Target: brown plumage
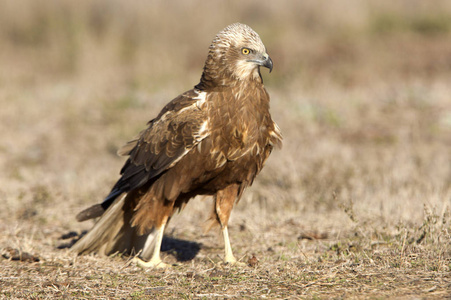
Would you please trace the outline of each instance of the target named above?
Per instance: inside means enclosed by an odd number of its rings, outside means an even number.
[[[80,253],[96,251],[107,255],[116,252],[141,252],[141,257],[149,262],[137,261],[141,266],[164,267],[159,254],[164,228],[174,212],[196,195],[213,195],[215,200],[212,220],[220,224],[223,231],[225,246],[225,262],[236,262],[231,250],[227,229],[228,220],[234,204],[238,202],[245,188],[250,185],[261,170],[273,147],[281,145],[282,137],[276,124],[272,121],[269,111],[269,96],[263,84],[260,72],[260,65],[272,69],[272,63],[258,34],[246,25],[236,23],[227,27],[216,36],[211,45],[200,82],[193,89],[182,94],[167,104],[156,118],[150,121],[147,128],[135,139],[126,144],[118,153],[129,157],[121,171],[121,177],[103,203],[95,205],[76,215],[79,221],[102,216],[92,230],[73,246],[73,251]]]

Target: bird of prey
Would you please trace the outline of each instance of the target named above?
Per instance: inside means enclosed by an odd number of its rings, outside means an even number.
[[[197,195],[210,195],[214,196],[213,223],[221,225],[225,247],[224,263],[238,263],[232,252],[227,227],[231,210],[260,171],[274,147],[281,146],[282,138],[279,128],[272,119],[269,110],[269,96],[263,84],[260,67],[273,68],[273,64],[258,34],[247,25],[235,23],[228,26],[217,34],[211,44],[200,81],[194,88],[178,96],[167,104],[157,117],[148,122],[148,126],[134,139],[121,148],[117,153],[128,157],[121,171],[121,176],[104,201],[85,210],[76,216],[79,221],[100,217],[94,227],[71,248],[78,254],[93,252],[109,255],[117,252],[140,253],[140,258],[136,258],[139,265],[145,267],[166,267],[159,256],[164,229],[175,211],[181,209],[189,200]]]

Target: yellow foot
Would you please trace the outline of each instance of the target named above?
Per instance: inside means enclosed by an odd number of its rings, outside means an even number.
[[[242,267],[246,266],[247,264],[236,260],[235,257],[228,257],[230,258],[225,258],[224,260],[224,264],[229,265],[235,266]]]
[[[163,260],[159,259],[151,259],[150,261],[146,262],[141,259],[137,257],[135,257],[134,259],[133,257],[133,262],[137,264],[137,266],[144,268],[148,268],[163,269],[168,268],[171,266],[161,261]]]
[[[229,264],[233,266],[242,267],[248,266],[247,265],[247,264],[243,262],[237,261],[233,262],[224,262],[225,264]]]

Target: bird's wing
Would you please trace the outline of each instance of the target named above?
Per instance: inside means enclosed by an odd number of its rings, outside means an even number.
[[[110,193],[101,204],[97,204],[84,210],[77,215],[77,220],[82,221],[100,216],[114,201],[121,194],[140,187],[152,180],[156,180],[160,175],[173,166],[193,148],[209,135],[209,126],[207,114],[203,109],[205,102],[206,93],[195,90],[191,90],[174,99],[166,105],[157,117],[148,123],[148,128],[144,130],[134,139],[119,149],[118,155],[130,156],[121,170],[121,177],[114,186]]]
[[[114,190],[128,191],[141,186],[170,168],[189,152],[195,146],[209,135],[208,127],[208,118],[205,112],[201,109],[202,105],[205,101],[205,93],[195,91],[195,89],[181,95],[166,105],[158,117],[150,121],[148,128],[142,131],[137,138],[128,143],[117,152],[121,155],[130,155],[128,159],[121,171],[122,176],[113,189]]]

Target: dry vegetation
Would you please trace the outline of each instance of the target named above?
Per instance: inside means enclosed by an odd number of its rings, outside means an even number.
[[[2,206],[0,213],[0,298],[210,298],[368,298],[439,299],[451,297],[451,6],[449,1],[312,1],[275,1],[264,4],[259,1],[190,1],[40,1],[2,1],[0,15],[0,199]],[[170,225],[164,245],[164,259],[177,265],[167,271],[143,270],[129,264],[126,257],[73,256],[66,247],[93,223],[77,224],[74,217],[79,210],[102,200],[116,179],[123,160],[115,155],[116,149],[133,136],[172,98],[197,83],[210,41],[219,30],[236,20],[251,25],[261,36],[276,66],[272,74],[262,74],[272,99],[272,111],[286,138],[283,150],[274,152],[262,173],[233,212],[230,231],[235,254],[251,266],[242,268],[221,265],[222,241],[217,230],[203,234],[202,227],[210,212],[211,199],[195,199]]]

